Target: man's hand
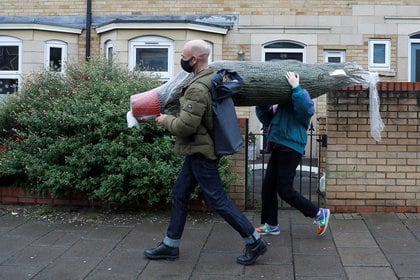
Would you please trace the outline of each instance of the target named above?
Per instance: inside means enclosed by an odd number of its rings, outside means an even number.
[[[163,124],[164,120],[165,119],[167,115],[165,114],[161,114],[157,117],[156,117],[155,121],[161,125]]]
[[[299,86],[299,74],[297,73],[291,72],[287,72],[285,77],[290,85],[293,89]]]

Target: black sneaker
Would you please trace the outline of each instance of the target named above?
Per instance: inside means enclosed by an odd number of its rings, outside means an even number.
[[[179,256],[179,248],[177,247],[172,247],[165,245],[162,241],[157,247],[145,250],[144,253],[145,256],[150,259],[163,259],[174,260],[178,258]]]
[[[260,238],[253,243],[251,244],[247,244],[245,250],[245,254],[237,258],[237,263],[244,265],[250,265],[254,263],[259,256],[264,254],[267,250],[267,243],[263,240]]]

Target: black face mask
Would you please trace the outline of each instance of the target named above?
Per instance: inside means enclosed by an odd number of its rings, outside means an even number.
[[[193,72],[193,66],[192,66],[188,63],[191,61],[192,57],[190,59],[186,61],[186,60],[181,59],[180,63],[183,70],[189,73]]]

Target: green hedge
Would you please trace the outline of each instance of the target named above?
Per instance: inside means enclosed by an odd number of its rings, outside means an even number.
[[[69,65],[65,75],[49,72],[36,73],[27,78],[22,89],[18,95],[8,97],[0,107],[0,139],[7,147],[6,151],[0,154],[0,184],[13,184],[37,193],[50,195],[54,197],[62,197],[81,192],[87,194],[89,198],[122,203],[134,203],[151,206],[170,200],[170,189],[178,173],[182,159],[173,152],[173,137],[154,123],[145,123],[135,129],[127,129],[126,113],[129,109],[129,98],[132,94],[146,91],[159,85],[159,80],[126,71],[117,65],[101,60],[94,60],[89,63],[76,65]],[[220,168],[226,188],[234,177],[229,173],[228,163],[225,159]]]

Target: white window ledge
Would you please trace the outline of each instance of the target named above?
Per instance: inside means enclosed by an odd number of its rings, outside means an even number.
[[[395,77],[396,75],[396,74],[395,70],[387,70],[375,69],[369,68],[369,71],[378,73],[379,76],[388,77]]]
[[[20,23],[12,24],[1,24],[0,22],[0,30],[36,30],[49,31],[65,33],[80,34],[82,33],[82,29],[76,28],[62,27],[49,25],[39,24],[18,24]]]
[[[138,29],[142,30],[149,29],[182,30],[193,30],[206,32],[210,33],[223,34],[223,35],[227,34],[228,30],[227,28],[223,28],[214,26],[203,25],[191,23],[110,23],[112,24],[107,24],[103,26],[96,28],[97,33],[99,34],[110,31],[114,30],[123,29]]]

